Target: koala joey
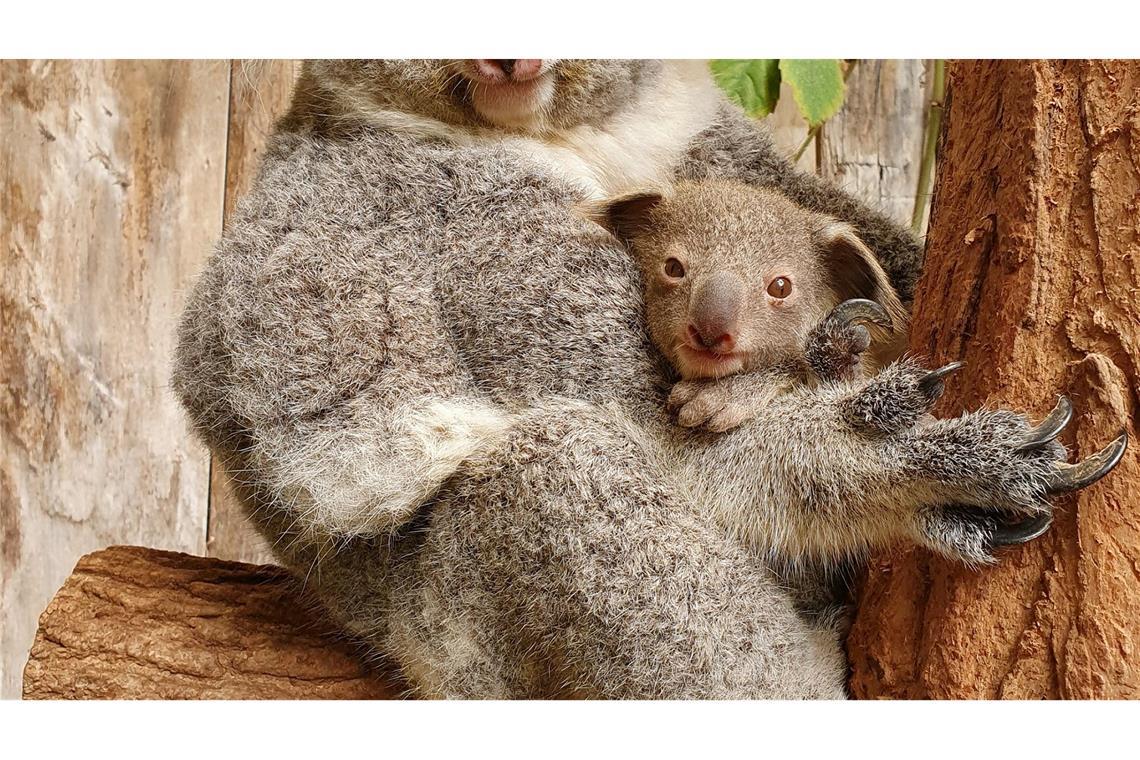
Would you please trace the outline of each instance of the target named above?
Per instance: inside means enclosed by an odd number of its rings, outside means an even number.
[[[577,212],[583,203],[677,180],[723,179],[776,190],[795,204],[849,224],[875,255],[905,305],[919,271],[919,247],[911,235],[824,181],[795,172],[753,122],[721,96],[700,61],[475,60],[306,62],[290,109],[268,144],[260,170],[193,291],[180,326],[173,385],[198,433],[224,463],[253,522],[347,633],[398,663],[417,696],[842,697],[845,663],[835,632],[806,621],[768,563],[722,526],[731,524],[777,556],[832,557],[888,540],[914,540],[970,562],[988,560],[994,544],[1029,536],[1022,523],[1003,534],[996,517],[1006,512],[1048,520],[1049,493],[1079,486],[1111,466],[1112,450],[1078,466],[1061,463],[1054,419],[1036,428],[1020,413],[990,410],[918,426],[938,378],[913,362],[891,364],[875,376],[792,388],[727,434],[680,428],[667,412],[664,389],[674,376],[647,338],[639,272],[619,240]]]
[[[591,206],[587,213],[626,243],[642,270],[646,316],[651,339],[683,378],[668,399],[682,425],[723,432],[751,418],[751,407],[771,403],[770,394],[756,394],[752,380],[740,381],[732,377],[742,373],[763,375],[772,393],[791,382],[845,381],[896,358],[905,342],[906,312],[881,265],[849,225],[796,205],[780,192],[729,181],[681,182],[666,195],[655,191],[637,192]],[[871,346],[872,331],[891,342],[878,348],[871,362],[863,355]]]

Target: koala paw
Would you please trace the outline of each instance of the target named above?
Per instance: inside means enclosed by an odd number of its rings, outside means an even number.
[[[871,334],[866,325],[872,325],[887,332],[891,331],[891,320],[885,309],[876,302],[865,299],[850,299],[836,306],[808,335],[805,345],[805,359],[810,369],[820,381],[826,382],[846,380],[855,377],[861,356],[871,345]]]
[[[1006,411],[973,412],[954,419],[936,421],[914,432],[906,446],[906,457],[913,474],[920,480],[935,485],[946,501],[1003,513],[1008,516],[1038,518],[1050,511],[1047,497],[1083,488],[1097,481],[1113,469],[1122,457],[1127,445],[1127,436],[1123,433],[1102,450],[1075,464],[1066,463],[1066,449],[1055,440],[1072,417],[1072,405],[1062,396],[1052,412],[1035,427],[1022,415]],[[1003,535],[1000,530],[996,534],[1001,541]]]
[[[960,505],[925,507],[916,514],[916,539],[919,543],[944,556],[974,567],[996,563],[995,551],[1002,547],[1026,543],[1044,534],[1052,524],[1052,509],[1046,503],[1038,515],[1019,520],[1009,515],[984,511]]]
[[[668,399],[668,407],[677,413],[678,425],[689,428],[702,428],[711,432],[726,432],[755,417],[756,405],[738,376],[714,380],[684,380],[675,385]]]
[[[865,433],[892,434],[913,428],[943,392],[945,378],[963,366],[962,362],[953,362],[935,370],[927,370],[913,361],[905,360],[891,364],[870,380],[845,403],[845,416],[853,428]]]

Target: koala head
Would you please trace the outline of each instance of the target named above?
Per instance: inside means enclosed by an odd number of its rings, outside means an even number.
[[[661,67],[660,61],[600,59],[392,59],[388,60],[331,60],[306,62],[303,78],[335,96],[344,110],[365,114],[371,109],[390,109],[426,116],[459,125],[493,127],[526,132],[540,132],[598,123],[632,100],[644,81],[656,75]]]
[[[798,206],[778,192],[727,182],[681,183],[667,195],[652,190],[624,196],[591,207],[590,215],[626,243],[642,270],[648,327],[653,341],[684,378],[721,377],[801,355],[805,334],[841,302],[854,297],[877,301],[890,315],[896,331],[905,326],[905,312],[881,265],[848,225]]]

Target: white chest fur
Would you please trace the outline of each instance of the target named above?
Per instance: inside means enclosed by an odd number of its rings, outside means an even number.
[[[494,130],[468,130],[418,115],[373,108],[365,101],[346,94],[360,112],[378,126],[466,145],[504,145],[523,153],[579,187],[588,198],[599,199],[631,191],[668,184],[687,144],[714,119],[720,98],[704,61],[666,61],[660,80],[638,94],[638,99],[601,126],[584,126],[533,136]]]
[[[704,63],[699,61],[672,61],[667,63],[663,77],[652,90],[642,93],[638,101],[602,126],[583,126],[540,137],[501,137],[504,143],[529,155],[580,187],[587,196],[598,199],[638,189],[665,185],[670,181],[677,162],[690,141],[711,122],[715,115],[718,98]]]

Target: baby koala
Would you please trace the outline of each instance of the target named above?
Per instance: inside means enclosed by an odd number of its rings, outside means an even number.
[[[680,184],[667,194],[650,191],[621,196],[595,206],[590,215],[626,243],[643,271],[647,320],[652,340],[682,376],[668,400],[681,425],[722,432],[738,426],[791,384],[840,381],[877,369],[900,353],[905,343],[906,313],[882,266],[848,225],[798,206],[779,192],[719,180]],[[871,344],[871,331],[890,339],[866,356]]]

